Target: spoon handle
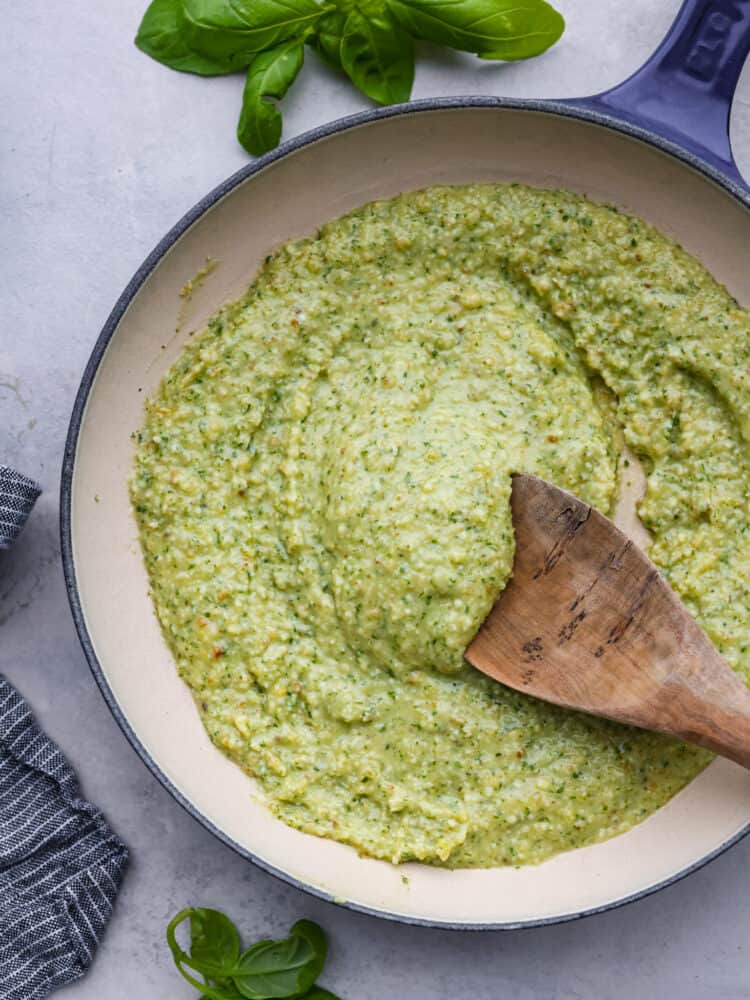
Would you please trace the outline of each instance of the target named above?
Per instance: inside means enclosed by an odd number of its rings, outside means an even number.
[[[750,769],[750,692],[740,679],[731,670],[723,659],[701,634],[703,649],[695,650],[696,658],[690,665],[686,664],[687,652],[681,652],[681,668],[673,681],[667,679],[659,696],[660,710],[664,719],[662,730],[689,742],[699,745]]]

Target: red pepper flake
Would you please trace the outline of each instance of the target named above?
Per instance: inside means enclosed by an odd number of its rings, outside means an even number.
[[[213,648],[213,659],[217,659],[224,654],[224,650],[221,647],[217,646]]]

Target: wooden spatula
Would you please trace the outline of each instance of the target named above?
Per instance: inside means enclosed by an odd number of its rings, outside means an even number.
[[[712,645],[652,563],[611,521],[572,495],[536,477],[520,474],[513,476],[512,509],[517,549],[512,578],[466,651],[466,659],[483,673],[513,688],[550,702],[647,729],[664,732],[701,746],[750,768],[750,692]]]

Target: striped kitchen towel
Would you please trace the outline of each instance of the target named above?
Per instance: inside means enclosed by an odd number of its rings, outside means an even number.
[[[36,483],[10,468],[0,464],[0,550],[9,548],[20,532],[40,493],[40,489]]]
[[[77,778],[59,749],[38,728],[25,701],[5,679],[0,676],[0,1000],[36,1000],[81,976],[89,966],[109,918],[128,859],[127,848],[111,830],[98,810],[81,798]]]

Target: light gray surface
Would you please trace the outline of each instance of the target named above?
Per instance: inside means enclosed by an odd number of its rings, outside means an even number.
[[[318,919],[332,934],[332,955],[324,980],[346,1000],[472,998],[476,1000],[607,1000],[678,996],[683,1000],[750,997],[750,906],[750,839],[683,883],[625,909],[563,926],[511,933],[463,934],[407,928],[349,913],[286,887],[234,855],[179,808],[143,766],[113,722],[88,671],[69,616],[60,566],[57,520],[58,471],[70,409],[85,361],[111,306],[136,267],[164,232],[204,193],[248,160],[233,138],[242,84],[240,77],[207,81],[169,72],[139,54],[130,42],[146,0],[24,1],[21,13],[5,19],[0,45],[1,140],[0,209],[3,261],[0,271],[0,458],[40,481],[46,489],[24,535],[10,556],[0,556],[0,668],[28,696],[40,720],[77,766],[86,794],[100,805],[133,850],[132,866],[108,936],[91,973],[64,994],[82,1000],[190,998],[191,990],[175,976],[163,939],[165,922],[178,908],[191,903],[225,907],[248,936],[281,933],[302,914]],[[595,91],[618,81],[641,63],[670,23],[678,0],[559,0],[570,27],[560,47],[537,61],[503,67],[430,50],[419,64],[414,97],[474,93],[560,97]],[[285,137],[366,106],[364,100],[310,58],[285,105]],[[750,72],[746,69],[734,113],[733,136],[738,160],[750,176]]]

